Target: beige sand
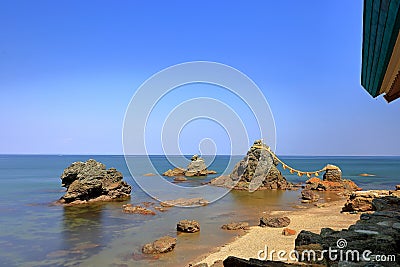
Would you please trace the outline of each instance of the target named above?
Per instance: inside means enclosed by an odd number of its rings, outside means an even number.
[[[286,236],[282,235],[282,228],[274,228],[253,226],[246,235],[239,237],[232,242],[223,246],[216,252],[210,254],[196,263],[207,263],[209,266],[218,260],[223,260],[229,256],[235,256],[246,259],[253,258],[257,258],[258,251],[262,250],[267,244],[269,253],[273,250],[277,251],[284,250],[288,253],[294,249],[294,242],[297,235],[291,236]],[[325,204],[325,207],[313,207],[309,209],[299,210],[288,212],[274,212],[270,215],[284,215],[290,218],[291,222],[288,228],[293,229],[298,233],[302,230],[308,230],[317,233],[323,228],[329,227],[336,230],[340,230],[348,227],[353,224],[359,219],[359,215],[354,214],[340,213],[345,201],[336,201]],[[273,255],[273,260],[278,260],[277,256]]]

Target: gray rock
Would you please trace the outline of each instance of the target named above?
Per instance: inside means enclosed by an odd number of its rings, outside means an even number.
[[[61,176],[62,186],[68,188],[65,194],[59,201],[59,203],[66,204],[77,204],[86,203],[92,201],[108,201],[115,200],[130,198],[131,186],[121,179],[123,179],[122,174],[114,168],[106,169],[105,165],[90,158],[87,162],[75,162],[65,169]]]
[[[308,189],[303,189],[301,193],[302,197],[303,200],[318,201],[319,199],[319,198],[318,194],[314,193],[312,190]]]

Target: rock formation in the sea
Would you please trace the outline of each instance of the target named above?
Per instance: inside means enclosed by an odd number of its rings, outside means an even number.
[[[322,180],[316,177],[313,177],[306,181],[306,189],[310,190],[327,191],[337,191],[347,193],[352,193],[350,192],[361,190],[353,181],[342,178],[342,172],[340,168],[334,165],[329,164],[323,168],[325,172]]]
[[[273,157],[266,149],[258,148],[261,146],[267,148],[267,145],[260,140],[256,140],[243,159],[237,163],[229,176],[221,176],[211,180],[210,184],[214,185],[243,190],[279,189],[288,189],[292,187],[292,184],[285,179],[277,168],[278,162],[274,161]]]
[[[373,200],[377,198],[383,198],[381,197],[391,196],[400,197],[400,189],[395,191],[391,190],[375,190],[363,191],[353,192],[349,197],[347,201],[342,210],[342,211],[347,212],[360,212],[373,211],[377,208],[373,205]]]
[[[185,176],[189,177],[198,176],[206,176],[210,174],[216,174],[216,171],[212,170],[208,170],[203,158],[202,158],[197,155],[193,155],[189,164],[186,169],[180,168],[178,167],[173,169],[169,169],[161,175],[170,177],[177,176]]]
[[[160,238],[155,241],[151,243],[145,244],[142,249],[143,254],[155,254],[166,253],[171,251],[175,248],[176,242],[176,238],[174,238],[169,236],[165,236],[161,238]]]
[[[354,265],[345,265],[348,266],[367,266],[368,261],[361,257],[364,251],[370,251],[366,256],[381,255],[389,256],[396,262],[387,262],[381,266],[399,266],[400,262],[400,198],[393,196],[384,196],[386,197],[376,198],[371,202],[376,211],[372,213],[363,213],[358,221],[347,229],[339,231],[335,231],[329,228],[323,228],[319,234],[314,233],[307,231],[301,231],[297,237],[295,243],[295,249],[301,256],[302,251],[313,249],[318,251],[333,249],[346,252],[349,251],[355,252],[349,255],[355,255],[356,250],[360,256],[360,262]],[[326,252],[324,259],[321,263],[330,266],[337,266],[337,262],[329,258]],[[350,258],[349,262],[356,262]],[[377,265],[368,265],[369,266],[379,266]]]
[[[75,162],[65,169],[61,176],[62,186],[67,188],[65,195],[60,198],[59,203],[66,204],[78,204],[96,201],[109,201],[126,199],[130,197],[131,190],[131,186],[121,179],[123,179],[123,175],[114,168],[106,169],[105,165],[92,159],[90,159],[85,162]]]
[[[195,233],[200,231],[200,225],[197,221],[193,220],[182,220],[177,223],[177,231],[180,232],[191,233]]]

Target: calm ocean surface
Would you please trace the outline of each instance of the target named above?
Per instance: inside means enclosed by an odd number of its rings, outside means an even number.
[[[299,203],[299,191],[290,191],[231,192],[218,201],[207,206],[195,208],[173,208],[163,213],[159,212],[154,216],[135,215],[122,213],[121,206],[126,203],[140,204],[145,201],[154,201],[136,185],[127,168],[123,156],[106,156],[6,155],[0,155],[0,266],[7,266],[183,266],[191,260],[209,251],[212,247],[223,244],[237,234],[221,230],[220,226],[231,221],[245,220],[254,225],[263,213],[273,210],[289,210]],[[50,205],[65,193],[59,178],[63,170],[75,161],[85,161],[91,157],[105,164],[107,168],[114,167],[123,173],[125,179],[133,188],[130,201],[90,205],[78,207],[66,207]],[[400,157],[281,157],[291,166],[305,171],[319,169],[329,163],[337,165],[342,169],[344,177],[353,180],[364,189],[393,189],[396,184],[400,184]],[[195,219],[201,223],[201,232],[196,234],[182,234],[178,236],[178,243],[175,250],[158,258],[142,256],[140,252],[142,245],[164,235],[176,236],[175,225],[180,219]],[[151,159],[156,169],[162,172],[171,167],[166,157],[152,155]],[[227,165],[228,156],[216,156],[209,168],[221,173]],[[215,177],[210,175],[207,179],[193,178],[182,186],[196,186]],[[288,180],[295,182],[305,181],[304,177],[300,178],[285,171],[283,173]],[[135,177],[154,171],[138,167],[134,172]],[[139,167],[145,156],[134,156],[133,160],[137,161]],[[377,175],[372,177],[359,177],[360,172]],[[233,160],[236,162],[242,158],[238,157]]]

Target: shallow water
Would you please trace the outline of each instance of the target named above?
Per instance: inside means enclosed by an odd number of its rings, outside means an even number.
[[[0,155],[0,266],[182,266],[194,258],[209,251],[212,247],[224,244],[238,233],[220,230],[220,226],[225,223],[244,220],[256,225],[259,216],[274,210],[287,210],[298,204],[299,191],[260,191],[252,193],[241,191],[231,192],[218,201],[207,206],[195,208],[173,208],[163,213],[159,212],[154,216],[123,214],[120,207],[125,203],[137,204],[146,201],[154,201],[136,185],[129,172],[122,156],[20,156]],[[85,160],[93,158],[104,163],[109,167],[115,167],[123,173],[126,181],[133,186],[132,197],[129,201],[87,205],[78,207],[66,207],[51,205],[64,193],[59,177],[65,167],[76,160]],[[282,157],[289,165],[306,170],[320,169],[328,162],[342,167],[344,177],[355,180],[364,189],[378,188],[383,189],[391,189],[400,182],[400,157]],[[178,234],[178,243],[174,251],[158,257],[143,257],[140,251],[142,245],[164,235],[177,236],[175,229],[176,222],[182,219],[194,219],[200,222],[202,232],[194,234]],[[209,167],[221,173],[226,167],[231,168],[227,162],[227,157],[220,156],[215,159]],[[172,167],[164,157],[156,156],[151,159],[155,167],[161,172]],[[193,178],[183,186],[197,186],[213,177],[203,179]],[[284,172],[289,181],[304,181],[304,179]],[[136,168],[134,172],[136,177],[153,170]],[[359,173],[369,173],[377,175],[372,177],[359,177]],[[134,156],[139,166],[144,157]]]

